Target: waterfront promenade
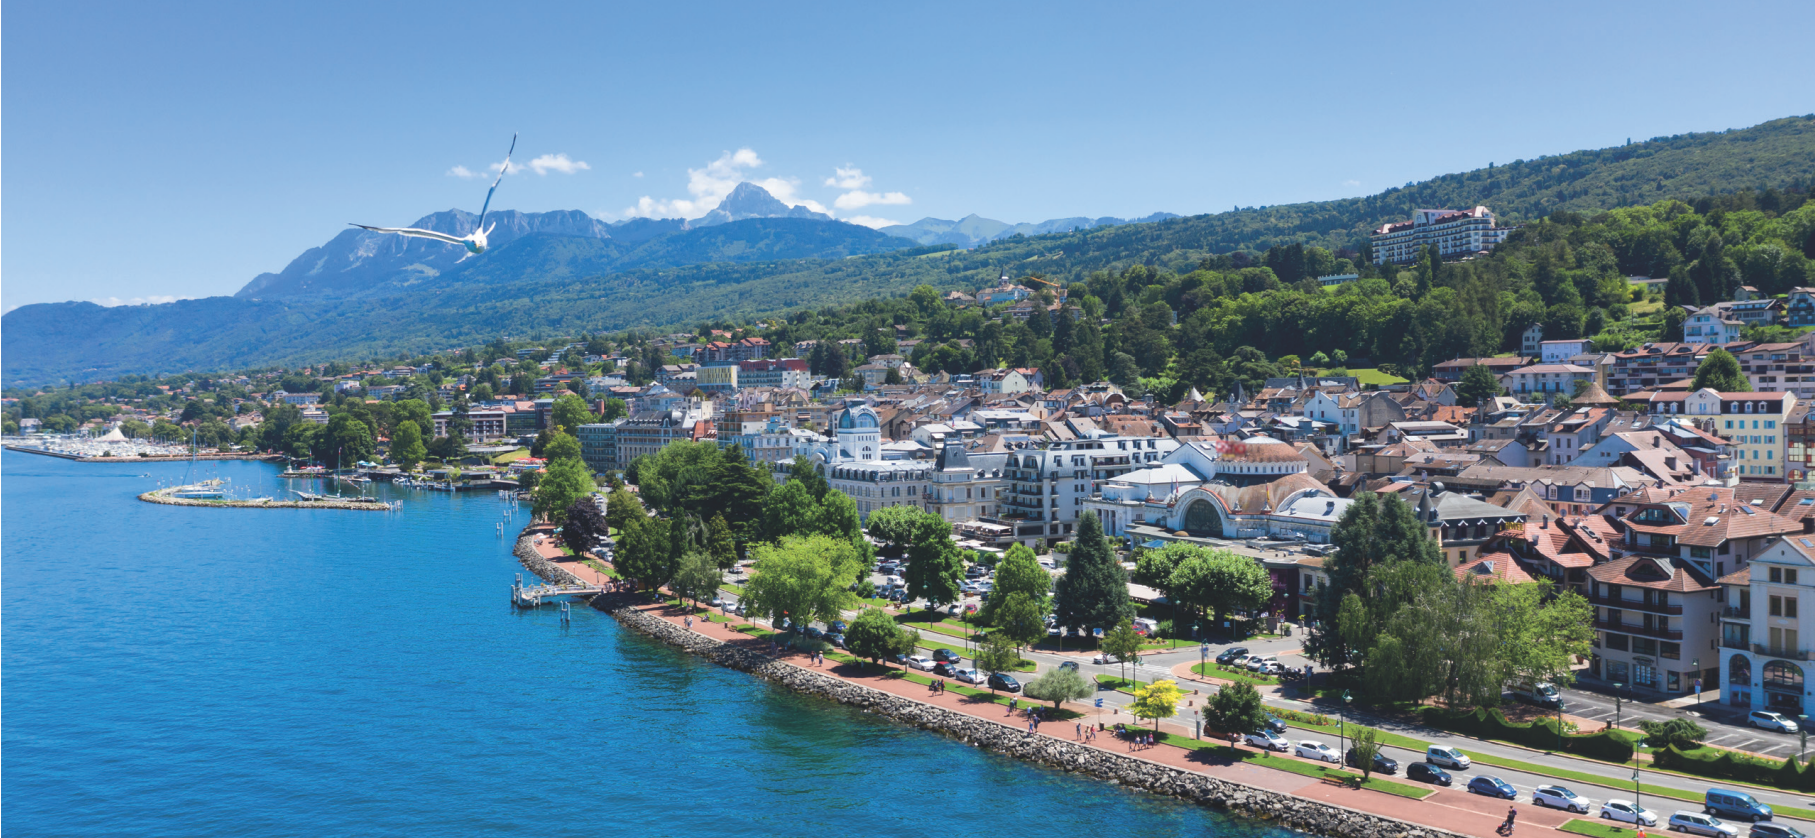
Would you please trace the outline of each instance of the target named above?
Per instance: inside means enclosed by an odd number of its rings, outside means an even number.
[[[1423,800],[1337,785],[1216,755],[1214,751],[1194,750],[1163,744],[1131,751],[1128,744],[1106,732],[1097,739],[1082,743],[1076,738],[1077,723],[1053,721],[1042,725],[1037,735],[1070,742],[1232,782],[1406,822],[1468,835],[1499,838],[1498,828],[1506,814],[1507,802],[1475,795],[1459,789],[1437,788]],[[903,698],[1022,730],[1026,727],[994,701],[952,693],[932,693],[927,686],[889,675],[899,669],[883,665],[855,665],[829,661],[815,666],[807,653],[786,651],[772,655],[770,641],[731,630],[727,624],[702,619],[703,614],[694,614],[691,631],[721,642],[774,657],[792,665]],[[1575,816],[1520,804],[1517,835],[1563,836],[1558,828]],[[611,578],[545,540],[534,545],[539,555],[588,584],[603,584]],[[1116,722],[1132,725],[1137,721],[1108,707],[1100,711],[1087,704],[1072,702],[1064,705],[1092,725],[1099,721],[1112,730]],[[658,602],[637,606],[639,611],[683,627],[691,611]],[[1188,739],[1193,735],[1190,727],[1162,721],[1160,731]]]

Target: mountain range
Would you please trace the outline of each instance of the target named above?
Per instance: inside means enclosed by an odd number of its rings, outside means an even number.
[[[1671,136],[1620,146],[1524,160],[1439,177],[1364,197],[1272,206],[1109,226],[1085,219],[1059,219],[1053,233],[1016,235],[985,219],[922,220],[907,237],[800,214],[753,185],[719,206],[723,214],[690,222],[639,219],[609,226],[578,213],[500,214],[494,249],[464,262],[451,244],[445,253],[347,231],[275,274],[260,276],[237,296],[109,308],[83,302],[27,305],[0,317],[0,371],[8,385],[113,378],[124,374],[222,370],[343,358],[373,358],[480,343],[498,335],[529,336],[691,325],[707,319],[756,317],[797,308],[902,294],[918,284],[975,290],[1006,271],[1066,282],[1134,265],[1188,272],[1205,256],[1295,242],[1332,248],[1359,247],[1371,229],[1422,208],[1488,205],[1506,222],[1517,223],[1561,210],[1584,212],[1757,188],[1815,185],[1815,116],[1782,118],[1745,129]],[[452,232],[477,222],[468,214],[450,210],[424,219]],[[956,234],[978,245],[937,239]]]
[[[1124,219],[1111,217],[1093,218],[1078,217],[1055,219],[1037,223],[1010,224],[972,214],[956,221],[928,217],[908,225],[896,225],[878,228],[883,233],[913,240],[923,245],[944,244],[972,247],[988,242],[1017,235],[1031,236],[1074,231],[1103,226],[1156,222],[1181,217],[1171,213],[1157,212],[1144,218]]]

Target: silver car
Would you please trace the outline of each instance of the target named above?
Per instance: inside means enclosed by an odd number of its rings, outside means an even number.
[[[1270,730],[1263,729],[1246,735],[1245,740],[1249,745],[1266,750],[1285,752],[1291,749],[1290,742],[1284,737]]]
[[[1674,813],[1669,820],[1668,829],[1715,838],[1736,838],[1738,831],[1737,827],[1725,823],[1714,816],[1692,811],[1680,810]]]
[[[1532,794],[1532,802],[1535,806],[1552,808],[1585,814],[1589,811],[1590,802],[1564,787],[1552,785],[1538,786]]]

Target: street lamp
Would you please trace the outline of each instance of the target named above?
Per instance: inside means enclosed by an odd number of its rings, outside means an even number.
[[[1342,711],[1342,720],[1339,726],[1339,754],[1346,754],[1346,708],[1352,697],[1350,691],[1345,689],[1342,695],[1343,706]]]
[[[1798,724],[1800,741],[1799,748],[1799,762],[1803,762],[1805,769],[1807,765],[1806,750],[1808,731],[1809,719],[1807,715],[1798,715],[1799,725]]]
[[[1638,812],[1642,812],[1642,786],[1640,782],[1640,762],[1639,758],[1640,752],[1647,743],[1646,739],[1640,738],[1635,744],[1633,777],[1634,785],[1635,818]]]
[[[1692,659],[1691,665],[1695,675],[1695,702],[1698,706],[1701,701],[1700,697],[1702,690],[1702,671],[1699,665],[1699,656]]]
[[[1616,730],[1620,727],[1620,715],[1622,706],[1620,692],[1623,687],[1623,682],[1616,681],[1611,683],[1615,690],[1614,696],[1616,703],[1616,721],[1614,726]]]

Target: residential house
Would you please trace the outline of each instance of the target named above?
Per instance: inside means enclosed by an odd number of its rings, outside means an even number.
[[[1500,379],[1501,384],[1510,392],[1523,398],[1537,397],[1545,399],[1555,395],[1573,395],[1576,382],[1594,382],[1595,373],[1594,369],[1568,364],[1539,364],[1511,371]]]
[[[1576,339],[1541,341],[1540,346],[1540,364],[1568,364],[1571,358],[1588,352],[1593,344],[1592,338],[1580,338]]]
[[[1683,328],[1684,342],[1691,344],[1726,344],[1738,341],[1744,324],[1716,306],[1709,306],[1692,313],[1685,322]]]
[[[1815,537],[1796,535],[1779,539],[1757,555],[1748,565],[1720,578],[1725,602],[1721,612],[1721,670],[1724,702],[1743,711],[1768,709],[1794,718],[1815,712],[1815,698],[1810,698],[1811,646],[1815,644]],[[1801,600],[1811,599],[1810,616],[1802,615]]]

